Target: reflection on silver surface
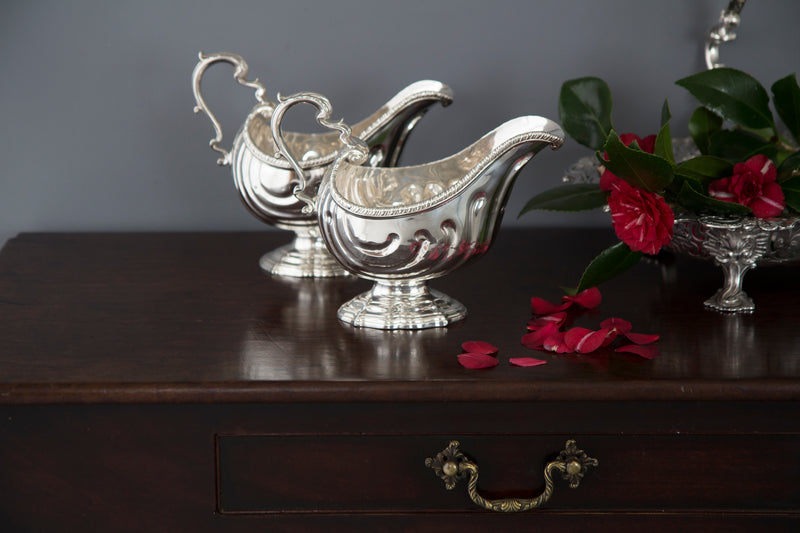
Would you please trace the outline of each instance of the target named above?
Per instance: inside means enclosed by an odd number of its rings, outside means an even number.
[[[335,125],[345,146],[326,174],[316,201],[309,203],[317,209],[322,236],[335,258],[349,271],[376,282],[372,290],[344,304],[338,311],[339,320],[355,326],[382,329],[422,329],[445,326],[466,317],[466,308],[457,301],[427,288],[426,281],[444,275],[487,252],[497,231],[515,178],[532,157],[545,147],[558,148],[565,138],[559,126],[545,117],[527,116],[508,121],[456,155],[424,165],[392,168],[370,168],[362,165],[363,150],[342,124]],[[324,125],[330,116],[330,104],[323,96],[313,93],[302,93],[283,100],[275,109],[276,120],[290,107],[302,102],[314,104],[319,110],[317,121]],[[280,145],[279,119],[272,124],[276,143]],[[290,162],[295,158],[289,149],[281,152]]]
[[[218,164],[232,167],[235,184],[244,204],[253,215],[268,224],[295,232],[298,236],[293,244],[265,255],[260,262],[262,269],[277,275],[297,277],[330,277],[348,275],[329,255],[318,233],[316,214],[304,211],[305,204],[294,195],[301,179],[286,160],[275,156],[278,147],[273,143],[270,121],[277,103],[265,97],[266,89],[258,80],[247,80],[248,66],[241,56],[229,53],[201,54],[192,76],[193,89],[196,102],[195,112],[203,112],[209,116],[216,135],[210,142],[211,148],[222,155]],[[353,127],[354,134],[366,141],[370,149],[369,164],[375,166],[395,166],[407,137],[430,106],[437,101],[447,106],[452,100],[452,90],[440,82],[425,80],[410,84],[374,113]],[[202,77],[207,67],[218,62],[230,63],[235,67],[234,78],[239,84],[255,89],[256,103],[235,138],[230,152],[221,147],[222,133],[219,123],[206,104],[200,89]],[[335,133],[286,133],[285,141],[297,155],[310,186],[303,188],[307,194],[314,196],[324,173],[335,157],[340,144]]]

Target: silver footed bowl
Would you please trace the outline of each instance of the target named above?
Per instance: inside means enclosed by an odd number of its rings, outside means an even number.
[[[311,103],[319,109],[318,122],[339,131],[344,147],[326,174],[313,207],[317,210],[322,237],[333,255],[348,271],[375,282],[372,289],[343,304],[337,312],[340,321],[356,326],[383,329],[421,329],[446,326],[465,317],[467,310],[461,303],[427,286],[427,281],[447,274],[487,252],[498,229],[515,178],[532,157],[545,147],[558,148],[564,141],[564,134],[556,123],[538,116],[519,117],[503,124],[460,152],[441,160],[419,166],[380,168],[366,167],[367,149],[342,123],[329,123],[330,103],[323,97],[313,93],[303,93],[284,99],[273,114],[273,134],[282,154],[296,165],[290,150],[281,140],[280,121],[288,107],[301,102]]]
[[[195,112],[203,111],[209,116],[216,134],[209,146],[221,155],[217,162],[223,166],[231,166],[236,187],[244,204],[251,213],[264,222],[278,228],[293,231],[296,235],[292,243],[267,253],[260,260],[261,268],[271,274],[294,277],[332,277],[349,275],[330,255],[319,235],[316,213],[307,209],[307,203],[296,197],[295,192],[300,191],[313,198],[326,171],[334,160],[341,145],[335,133],[285,133],[286,143],[299,159],[304,175],[299,176],[286,159],[276,156],[277,147],[274,143],[270,124],[273,112],[277,104],[266,97],[266,88],[257,80],[247,80],[248,66],[241,56],[231,53],[201,54],[192,76],[193,89],[196,102]],[[438,81],[424,80],[409,85],[371,115],[351,128],[354,134],[365,140],[369,148],[368,165],[378,167],[395,166],[407,137],[430,106],[438,101],[445,106],[452,102],[452,89]],[[200,85],[204,73],[209,66],[218,62],[230,63],[235,67],[234,78],[240,84],[255,90],[256,103],[235,137],[230,151],[221,147],[222,131],[219,123],[208,107],[201,93]]]
[[[722,268],[724,277],[723,286],[703,304],[718,311],[744,313],[754,312],[755,302],[741,289],[745,274],[758,266],[800,262],[800,217],[794,216],[769,219],[760,219],[754,216],[702,216],[676,210],[673,239],[667,248],[675,252],[712,261]]]
[[[717,311],[735,313],[752,313],[755,309],[755,302],[743,291],[743,283],[746,273],[760,265],[765,266],[800,262],[800,216],[791,216],[768,219],[760,219],[754,216],[716,216],[695,214],[678,208],[673,208],[675,219],[672,241],[665,248],[675,253],[714,262],[723,270],[723,286],[704,302],[704,306]],[[597,159],[593,157],[585,157],[580,159],[567,170],[564,181],[568,183],[596,183],[599,175]],[[690,137],[673,138],[673,149],[676,162],[681,162],[701,154]]]

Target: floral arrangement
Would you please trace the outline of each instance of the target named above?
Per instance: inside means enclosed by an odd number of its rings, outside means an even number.
[[[667,102],[662,106],[660,127],[657,133],[643,137],[630,133],[618,135],[612,124],[612,101],[610,89],[603,80],[591,76],[564,82],[559,97],[559,117],[565,132],[580,144],[595,150],[598,160],[598,180],[587,183],[569,183],[544,192],[529,200],[519,216],[532,210],[578,211],[603,207],[610,211],[613,229],[620,241],[599,254],[587,267],[573,293],[581,292],[611,278],[633,266],[645,255],[656,254],[671,242],[675,213],[752,216],[762,218],[797,215],[800,211],[800,88],[793,73],[771,85],[772,103],[785,128],[779,130],[770,107],[770,97],[765,88],[752,76],[732,68],[717,68],[678,80],[676,84],[688,90],[701,104],[691,115],[687,128],[696,147],[696,156],[676,161],[670,127],[671,113]]]

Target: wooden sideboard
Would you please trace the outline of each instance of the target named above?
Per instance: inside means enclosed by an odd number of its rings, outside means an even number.
[[[630,320],[638,332],[660,334],[660,357],[652,360],[616,353],[558,356],[526,349],[519,342],[530,314],[530,296],[558,300],[561,286],[575,282],[588,259],[615,240],[608,230],[546,229],[502,231],[488,255],[431,285],[465,303],[469,318],[451,328],[417,332],[352,329],[336,321],[338,304],[368,287],[364,280],[289,280],[268,278],[256,265],[260,254],[290,240],[288,233],[122,234],[25,234],[8,241],[0,255],[0,531],[204,532],[321,531],[457,532],[480,531],[616,531],[679,528],[683,531],[796,531],[800,529],[800,285],[796,267],[769,267],[749,273],[744,286],[758,306],[753,315],[725,315],[705,310],[701,302],[721,284],[721,273],[711,264],[671,257],[641,264],[622,277],[604,284],[602,306],[577,318],[576,324],[593,327],[612,315]],[[543,469],[571,439],[599,462],[574,490],[557,478],[553,496],[541,509],[511,514],[484,511],[470,501],[463,482],[450,491],[424,462],[455,440],[480,469],[479,493],[488,498],[530,497],[544,490]],[[462,368],[456,358],[465,340],[485,340],[499,346],[499,367],[479,371]],[[534,368],[512,367],[509,357],[536,356],[549,362]]]

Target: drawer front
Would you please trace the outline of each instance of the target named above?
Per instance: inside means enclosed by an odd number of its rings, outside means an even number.
[[[216,503],[220,514],[307,513],[448,512],[480,509],[470,500],[464,480],[449,491],[424,460],[443,450],[451,440],[458,439],[461,451],[479,467],[478,493],[485,498],[532,498],[545,490],[544,467],[561,452],[568,438],[577,440],[577,446],[600,463],[587,471],[578,488],[573,489],[556,473],[553,495],[543,507],[568,510],[663,510],[778,511],[791,512],[800,508],[800,455],[796,454],[800,440],[797,436],[740,436],[476,435],[220,435],[217,439],[218,486]]]
[[[0,531],[76,531],[300,532],[407,531],[415,532],[582,531],[589,519],[592,531],[660,530],[747,532],[800,531],[800,473],[796,405],[737,407],[735,426],[717,406],[676,409],[673,418],[651,406],[593,405],[595,418],[579,417],[588,410],[583,404],[494,406],[439,403],[394,406],[377,404],[273,405],[84,405],[3,407],[0,415]],[[463,480],[450,491],[424,462],[457,438],[464,453],[479,466],[478,492],[486,498],[529,497],[544,490],[543,468],[571,440],[599,462],[573,491],[557,474],[552,497],[542,508],[523,513],[499,513],[482,510],[470,500]],[[641,421],[636,410],[661,413]],[[575,419],[581,421],[582,432],[570,432]],[[677,436],[670,426],[693,432]],[[735,436],[746,428],[750,436]]]

